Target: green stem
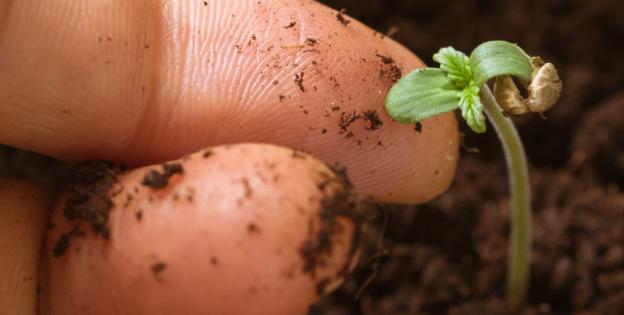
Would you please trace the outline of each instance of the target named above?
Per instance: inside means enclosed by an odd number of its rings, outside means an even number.
[[[481,88],[480,96],[485,112],[496,131],[504,149],[509,176],[511,199],[511,237],[508,262],[507,281],[507,295],[509,302],[515,305],[521,304],[524,300],[529,283],[530,265],[531,231],[531,202],[527,161],[522,143],[511,120],[503,115],[502,111],[487,84]]]

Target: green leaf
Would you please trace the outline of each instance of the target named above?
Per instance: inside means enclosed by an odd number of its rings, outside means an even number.
[[[469,60],[475,79],[476,86],[481,86],[487,81],[497,76],[506,75],[510,75],[515,76],[527,82],[531,80],[532,69],[529,58],[523,50],[516,45],[505,41],[489,41],[480,45],[474,49],[470,56]]]
[[[392,118],[402,123],[415,123],[427,118],[443,113],[451,111],[457,108],[461,93],[442,70],[435,68],[425,68],[411,72],[396,83],[390,90],[386,99],[386,110]]]
[[[439,63],[442,70],[446,72],[452,82],[457,85],[458,88],[462,89],[467,86],[468,86],[473,77],[469,62],[469,58],[462,52],[456,50],[452,47],[441,48],[433,57],[433,60]]]
[[[459,103],[459,107],[461,111],[462,115],[466,121],[468,125],[474,132],[479,133],[483,133],[486,131],[485,116],[483,112],[483,106],[480,100],[478,87],[474,86],[470,86],[465,89],[461,92],[461,97]]]

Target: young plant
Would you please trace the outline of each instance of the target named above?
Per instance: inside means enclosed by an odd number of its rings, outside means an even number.
[[[511,240],[508,264],[507,287],[507,297],[512,304],[519,304],[524,300],[529,281],[530,267],[531,225],[531,202],[527,161],[522,143],[509,115],[520,115],[532,112],[541,113],[554,105],[561,94],[562,84],[555,68],[551,63],[546,63],[538,57],[530,57],[517,45],[503,41],[488,41],[475,48],[469,56],[451,47],[442,48],[432,59],[440,64],[440,68],[423,68],[410,73],[393,86],[386,99],[386,110],[397,122],[413,124],[425,119],[460,108],[462,116],[473,131],[480,133],[486,132],[485,116],[487,116],[496,131],[504,149],[509,176],[512,214],[511,219]],[[486,82],[495,78],[493,94]],[[516,84],[522,84],[524,96]]]

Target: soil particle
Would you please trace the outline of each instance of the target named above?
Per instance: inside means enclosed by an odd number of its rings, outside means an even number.
[[[121,168],[106,162],[87,162],[80,165],[77,169],[72,180],[68,187],[65,208],[63,214],[69,222],[77,220],[90,224],[94,233],[108,240],[110,232],[108,225],[109,212],[112,207],[112,202],[109,195],[109,191],[114,183],[117,181],[117,175],[121,172]]]
[[[398,67],[399,66],[395,64],[391,66],[389,74],[389,75],[393,82],[397,82],[401,79],[403,75],[402,70]]]
[[[126,200],[123,205],[124,208],[126,208],[131,204],[134,197],[132,197],[134,196],[128,193],[127,195],[126,193]]]
[[[357,120],[361,119],[368,123],[366,127],[365,125],[365,130],[371,131],[379,129],[383,126],[383,122],[380,118],[378,112],[374,110],[368,110],[362,111],[359,115],[356,111],[348,112],[342,112],[338,125],[340,129],[340,134],[346,133],[346,138],[350,138],[354,136],[353,132],[347,129]]]
[[[212,149],[210,148],[203,150],[202,156],[203,158],[207,158],[211,157],[214,153]]]
[[[260,229],[256,224],[252,222],[247,225],[247,231],[252,234],[256,234],[260,233]]]
[[[344,26],[346,27],[351,21],[345,18],[345,16],[344,16],[346,13],[347,12],[345,8],[344,8],[340,10],[336,15],[337,20]]]
[[[395,61],[392,57],[385,56],[380,54],[376,54],[376,56],[380,58],[382,62],[385,66],[389,67],[389,69],[381,69],[380,72],[380,77],[384,77],[387,73],[389,78],[394,82],[396,82],[401,79],[402,75],[403,75],[402,71]]]
[[[249,198],[253,195],[253,191],[250,184],[248,179],[246,178],[241,179],[241,181],[244,188],[245,193],[244,191],[245,198]]]
[[[143,177],[142,184],[153,189],[161,189],[167,186],[170,178],[171,177],[176,174],[182,174],[184,171],[182,165],[179,163],[166,163],[162,165],[162,172],[158,172],[157,170],[151,170]]]
[[[297,23],[296,21],[291,21],[288,25],[283,28],[288,29],[295,27]]]
[[[316,45],[318,42],[319,41],[313,38],[307,38],[305,41],[306,44],[312,46]]]
[[[369,125],[365,128],[368,130],[376,130],[382,127],[383,126],[383,122],[379,117],[377,111],[373,110],[368,110],[363,112],[363,118],[368,121]]]
[[[294,81],[302,92],[306,92],[306,90],[303,83],[304,81],[304,77],[305,73],[304,72],[300,72],[300,73],[294,75]]]
[[[339,123],[339,127],[344,131],[346,131],[349,126],[358,119],[362,117],[355,112],[357,111],[353,111],[351,112],[342,112],[341,115]]]
[[[156,262],[150,267],[151,271],[154,276],[158,276],[168,267],[166,263],[162,262]]]
[[[136,212],[135,215],[136,220],[140,222],[141,220],[142,222],[143,216],[143,212],[144,211],[140,210]]]
[[[87,234],[77,226],[71,231],[63,234],[60,238],[56,243],[52,251],[53,257],[59,257],[63,255],[65,251],[70,247],[71,240],[77,237],[83,237]]]
[[[254,34],[252,34],[247,44],[247,46],[251,46],[257,39],[257,36]]]
[[[385,56],[380,54],[376,54],[376,56],[380,58],[384,64],[388,65],[396,63],[392,57]]]
[[[195,191],[197,191],[193,188],[189,187],[188,189],[187,187],[187,191],[186,200],[189,202],[193,202],[195,197]]]
[[[422,124],[420,122],[416,122],[414,126],[414,130],[418,133],[422,133]]]

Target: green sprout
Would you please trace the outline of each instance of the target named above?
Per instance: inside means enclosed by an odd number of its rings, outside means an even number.
[[[509,115],[519,115],[531,112],[541,113],[555,104],[561,93],[562,84],[555,68],[551,63],[546,63],[538,57],[530,57],[517,45],[503,41],[490,41],[479,45],[469,56],[451,47],[443,48],[432,57],[441,67],[419,69],[408,74],[392,87],[386,99],[386,109],[390,116],[398,122],[413,124],[425,119],[459,108],[469,127],[478,134],[486,131],[485,117],[487,116],[496,131],[504,149],[509,176],[512,214],[511,219],[511,241],[509,253],[507,280],[507,297],[511,303],[517,305],[523,302],[529,285],[531,234],[531,202],[527,161],[522,143]],[[494,93],[488,87],[487,82],[495,78]],[[519,91],[517,84],[524,86],[525,96]]]

